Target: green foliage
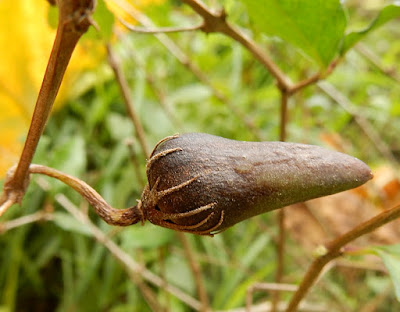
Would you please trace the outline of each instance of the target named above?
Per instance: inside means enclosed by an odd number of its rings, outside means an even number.
[[[379,58],[380,66],[398,71],[398,58],[400,54],[398,10],[393,4],[373,13],[365,9],[363,0],[353,4],[336,1],[281,1],[225,0],[229,22],[250,32],[256,42],[295,83],[324,68],[341,53],[342,61],[326,81],[342,94],[351,104],[350,110],[334,100],[318,87],[310,86],[293,96],[289,103],[288,140],[323,145],[322,135],[340,134],[342,149],[374,166],[387,161],[355,117],[362,116],[369,122],[380,140],[395,156],[399,157],[400,109],[400,89],[396,80],[384,73],[353,46],[359,41]],[[51,179],[34,176],[21,206],[12,207],[0,220],[6,222],[46,209],[52,216],[52,220],[32,223],[8,230],[0,235],[0,311],[27,311],[37,307],[49,311],[151,311],[142,290],[126,269],[104,245],[94,239],[91,232],[56,202],[54,195],[62,193],[84,212],[87,208],[90,219],[131,258],[193,297],[197,298],[195,277],[179,237],[175,232],[148,224],[121,228],[112,228],[99,219],[85,201],[72,190]],[[242,46],[221,34],[203,34],[199,32],[183,32],[168,36],[188,57],[190,64],[183,64],[155,36],[126,33],[114,47],[127,77],[134,105],[144,126],[149,147],[166,136],[179,132],[201,131],[239,140],[278,140],[280,128],[280,93],[271,74]],[[115,208],[134,206],[143,189],[146,161],[123,103],[119,88],[106,64],[99,64],[97,69],[81,79],[81,86],[92,86],[51,117],[33,162],[51,166],[82,179],[92,186]],[[187,235],[190,246],[202,270],[203,279],[213,310],[231,309],[245,306],[247,288],[257,282],[274,281],[277,266],[275,237],[278,230],[275,213],[270,213],[241,223],[213,238]],[[380,272],[370,271],[349,276],[336,269],[330,275],[324,276],[310,295],[310,300],[334,311],[361,311],[368,299],[379,295],[381,286],[387,284],[388,278]],[[156,25],[171,26],[194,25],[199,17],[179,1],[167,1],[161,6],[150,7],[148,13]],[[311,260],[312,250],[306,250],[296,241],[290,241],[287,247],[285,282],[296,284],[300,281]],[[381,256],[393,279],[397,296],[399,296],[399,248],[379,247],[374,252]],[[150,286],[157,300],[171,311],[193,311],[187,305],[161,288]],[[95,18],[106,38],[110,35],[112,20],[101,0]],[[345,35],[346,13],[349,24],[369,25],[364,31]],[[387,312],[396,304],[391,292],[376,310]],[[256,292],[254,302],[271,299],[270,293]],[[188,69],[189,65],[196,67],[206,79],[201,79]],[[287,301],[291,294],[283,294],[282,298]],[[127,147],[127,140],[132,143],[132,151]],[[297,49],[309,57],[304,59]],[[41,189],[46,184],[50,190]]]
[[[242,0],[247,7],[250,18],[254,21],[256,29],[270,36],[277,36],[300,49],[323,68],[328,66],[337,53],[343,36],[346,25],[346,18],[344,10],[339,0],[320,1],[308,0],[283,0],[262,1],[252,0]]]
[[[391,245],[389,246],[384,246],[374,247],[371,251],[377,254],[382,260],[388,270],[392,280],[394,287],[396,296],[398,301],[400,302],[400,245]]]
[[[376,18],[364,29],[359,31],[355,31],[351,32],[345,36],[343,45],[341,51],[342,54],[346,53],[352,47],[366,36],[372,31],[390,21],[400,16],[400,4],[393,4],[385,7],[381,10]]]

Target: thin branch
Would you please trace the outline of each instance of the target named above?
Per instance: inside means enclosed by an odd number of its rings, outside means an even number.
[[[110,206],[93,188],[83,181],[79,179],[52,168],[40,165],[31,164],[29,168],[30,173],[42,174],[59,180],[66,184],[76,191],[90,203],[100,217],[109,224],[114,225],[125,226],[137,223],[143,220],[142,212],[135,206],[124,209],[116,209]]]
[[[290,284],[274,283],[256,283],[247,289],[246,298],[246,312],[252,312],[251,308],[253,304],[252,299],[253,301],[253,295],[255,291],[268,291],[273,293],[271,294],[275,294],[284,291],[289,291],[293,292],[297,291],[298,286]],[[271,312],[278,311],[279,300],[275,302],[273,301],[272,300],[271,307]],[[276,297],[275,295],[274,298]]]
[[[382,62],[380,58],[368,47],[365,44],[359,43],[353,48],[366,59],[382,73],[395,81],[399,83],[400,81],[400,77],[395,67],[386,67]]]
[[[10,198],[12,197],[8,198],[0,205],[0,217],[13,205],[17,202],[15,198]]]
[[[344,251],[344,246],[356,239],[400,217],[400,205],[385,211],[370,219],[362,223],[343,235],[342,235],[325,245],[325,252],[313,261],[305,275],[300,285],[298,290],[294,295],[291,300],[286,311],[287,312],[295,312],[301,300],[303,299],[317,279],[325,265],[333,259],[342,255]]]
[[[271,58],[252,40],[236,27],[226,21],[227,16],[224,10],[220,10],[219,12],[213,12],[206,7],[200,0],[182,0],[183,2],[192,7],[193,10],[203,18],[204,24],[201,30],[207,33],[216,32],[222,33],[230,37],[244,46],[247,50],[251,52],[255,58],[259,60],[262,65],[274,76],[277,81],[278,87],[281,91],[287,92],[289,94],[293,94],[307,86],[315,83],[329,75],[337,65],[339,60],[333,61],[324,72],[318,73],[295,84],[285,75]]]
[[[285,208],[283,208],[278,211],[277,219],[278,217],[278,225],[279,231],[278,235],[277,252],[277,266],[275,276],[275,282],[279,284],[282,282],[284,271],[285,247],[286,238],[285,221]],[[287,136],[286,132],[288,120],[288,106],[289,94],[286,90],[281,90],[281,102],[280,135],[280,141],[285,142]],[[278,304],[280,300],[280,292],[273,292],[272,299],[272,312],[276,312]]]
[[[118,20],[128,29],[133,32],[141,34],[150,34],[169,33],[186,32],[200,30],[203,26],[203,24],[196,25],[188,27],[167,27],[150,29],[150,28],[137,27],[130,24],[122,19],[122,18],[118,17]]]
[[[153,291],[149,286],[144,283],[138,274],[132,274],[131,272],[130,277],[140,290],[144,298],[149,305],[153,311],[161,311],[161,307]],[[67,208],[79,210],[80,214],[87,217],[86,210],[77,209],[64,195],[61,195],[61,201],[58,202],[62,205],[63,200],[67,206],[66,210],[68,210]],[[46,191],[49,191],[51,188],[50,184],[48,184],[46,180],[42,179],[38,179],[37,182],[40,187]],[[50,214],[49,218],[52,219],[53,216]],[[42,213],[44,212],[39,212]],[[12,220],[15,221],[17,220]]]
[[[263,137],[258,127],[254,123],[253,121],[248,118],[244,117],[246,115],[241,110],[232,104],[222,92],[215,87],[213,85],[209,79],[191,60],[167,35],[162,33],[160,34],[153,34],[168,50],[177,60],[191,72],[193,73],[196,78],[204,84],[209,87],[214,96],[221,102],[225,104],[246,126],[258,140],[262,141]],[[150,28],[154,26],[153,22],[146,16],[137,10],[132,6],[129,3],[118,0],[111,0],[117,5],[128,13],[132,17],[143,25]]]
[[[178,232],[178,236],[184,248],[185,254],[190,266],[193,273],[196,284],[197,291],[202,307],[201,312],[206,312],[211,310],[208,296],[205,287],[203,279],[203,275],[201,271],[201,268],[198,261],[194,255],[191,247],[185,233]]]
[[[136,133],[138,139],[146,158],[150,156],[150,150],[147,143],[145,132],[144,128],[141,122],[137,112],[133,105],[133,101],[131,97],[129,87],[127,81],[118,61],[116,57],[111,48],[110,44],[106,45],[108,56],[108,61],[115,75],[117,81],[120,87],[126,108],[131,119],[133,123]]]
[[[66,0],[58,2],[59,12],[59,19],[57,31],[54,43],[36,103],[29,130],[21,156],[12,178],[4,185],[4,193],[1,197],[1,203],[7,202],[11,200],[15,203],[20,203],[24,195],[29,182],[28,177],[29,166],[32,160],[40,138],[43,132],[51,110],[73,51],[80,38],[87,30],[93,22],[91,17],[94,10],[95,4],[95,0],[84,0],[80,1],[72,0]],[[3,213],[6,209],[2,206]]]
[[[183,127],[182,123],[179,120],[169,106],[164,92],[157,84],[154,78],[146,69],[145,65],[134,52],[133,46],[130,41],[126,40],[121,34],[120,32],[117,32],[118,39],[125,44],[129,45],[127,49],[130,57],[132,57],[135,62],[138,66],[140,70],[144,73],[147,82],[157,99],[160,104],[166,115],[170,120],[173,125],[180,131]]]
[[[12,229],[28,224],[40,221],[47,221],[52,220],[53,216],[52,213],[45,211],[38,211],[38,212],[8,221],[6,222],[0,223],[0,234],[2,234]]]
[[[333,60],[331,63],[324,72],[319,72],[293,85],[292,86],[288,91],[290,95],[291,95],[301,90],[310,85],[314,84],[330,75],[340,62],[342,60],[340,57],[339,59]]]
[[[293,94],[299,91],[308,86],[317,82],[321,79],[322,76],[320,72],[303,80],[293,85],[288,91],[291,94]]]
[[[299,307],[298,311],[301,312],[301,311],[308,312],[329,312],[331,311],[330,307],[327,307],[327,305],[321,304],[316,304],[304,302]],[[254,304],[250,306],[250,311],[253,312],[268,312],[272,311],[270,302],[266,302],[258,304]],[[214,312],[247,312],[249,311],[247,307],[239,307],[241,308],[237,308],[226,310],[217,310]],[[286,305],[283,301],[278,306],[278,311],[285,311]]]
[[[193,10],[203,18],[204,23],[201,30],[207,33],[216,32],[222,33],[230,37],[244,46],[248,51],[252,53],[255,58],[259,60],[262,65],[276,78],[279,89],[289,94],[293,94],[309,85],[313,84],[329,75],[338,64],[338,60],[332,62],[328,67],[325,72],[320,72],[295,84],[285,75],[271,58],[252,40],[236,27],[226,21],[227,16],[224,10],[220,10],[219,12],[213,12],[206,7],[200,0],[183,0],[183,2],[192,7]]]
[[[291,90],[292,84],[288,77],[284,74],[271,58],[253,41],[240,30],[226,21],[226,14],[224,10],[215,13],[208,9],[201,1],[195,0],[181,0],[191,7],[198,14],[203,18],[204,22],[202,29],[205,33],[216,32],[220,32],[230,37],[241,44],[252,53],[254,57],[260,61],[275,78],[277,81],[279,88],[285,90]]]
[[[282,91],[281,92],[281,112],[280,117],[281,115],[280,122],[280,141],[284,142],[285,141],[286,141],[287,134],[288,114],[288,104],[289,96],[288,92]]]
[[[361,129],[371,141],[375,147],[388,161],[394,165],[398,165],[398,161],[397,161],[389,147],[382,140],[379,135],[375,130],[367,119],[358,112],[353,103],[344,95],[332,85],[325,81],[317,83],[317,86],[337,103],[348,113],[352,116]]]
[[[139,274],[143,279],[157,287],[161,288],[173,295],[180,300],[185,303],[190,307],[198,311],[200,310],[202,306],[200,302],[190,296],[181,290],[168,283],[141,265],[136,262],[93,223],[91,221],[88,216],[84,214],[63,195],[59,193],[56,197],[57,202],[61,205],[79,221],[88,227],[97,241],[105,246],[116,259],[123,264],[127,271],[133,274]]]
[[[129,158],[131,162],[134,171],[139,185],[142,189],[145,187],[146,182],[143,178],[141,172],[141,164],[140,164],[135,151],[135,143],[133,138],[129,139],[128,139],[124,142],[128,149],[129,154]]]
[[[277,254],[275,278],[275,283],[280,284],[283,278],[285,263],[285,254],[286,232],[285,225],[285,207],[279,210],[277,215],[279,232],[278,233],[277,248],[276,246]],[[272,298],[271,302],[272,306],[271,312],[277,312],[278,303],[280,302],[280,292],[275,291],[272,294]]]

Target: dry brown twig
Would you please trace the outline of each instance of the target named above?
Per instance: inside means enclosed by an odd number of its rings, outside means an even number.
[[[136,111],[134,108],[127,81],[117,58],[113,51],[111,45],[107,44],[108,59],[109,63],[113,70],[118,84],[119,84],[121,92],[123,96],[124,102],[132,122],[136,130],[136,134],[146,158],[150,158],[150,151],[146,140],[144,128]],[[182,243],[195,279],[200,300],[202,306],[200,310],[204,312],[209,311],[209,302],[203,281],[199,272],[201,271],[199,263],[193,256],[190,244],[183,233],[178,233],[179,237]]]
[[[117,260],[123,264],[127,271],[134,275],[138,275],[148,282],[159,288],[163,289],[173,295],[193,309],[200,310],[202,306],[200,302],[185,293],[179,289],[168,283],[135,261],[94,224],[90,220],[87,215],[85,215],[72,203],[62,193],[56,196],[57,202],[61,205],[73,216],[80,222],[87,226],[92,233],[94,238],[100,243],[104,245]]]
[[[226,13],[224,9],[214,12],[209,9],[200,0],[181,0],[188,5],[199,15],[203,18],[203,26],[201,30],[206,33],[218,32],[226,35],[244,46],[276,79],[278,88],[289,95],[293,94],[309,85],[316,83],[319,80],[329,75],[336,66],[339,61],[333,61],[324,72],[317,73],[299,82],[294,84],[267,54],[251,39],[236,27],[228,22]]]
[[[171,108],[168,102],[166,95],[164,91],[157,82],[156,78],[153,73],[149,72],[146,68],[146,66],[142,60],[138,56],[135,52],[134,47],[128,39],[119,32],[117,30],[117,34],[119,41],[124,43],[128,48],[128,54],[134,61],[138,68],[145,76],[148,85],[153,92],[157,100],[174,127],[181,133],[184,127],[180,120],[176,116],[174,112]]]
[[[137,27],[130,24],[123,20],[122,18],[118,17],[118,20],[128,29],[133,32],[141,34],[147,34],[172,33],[183,32],[200,30],[203,26],[203,24],[193,26],[189,27],[173,27],[153,28],[149,28]]]
[[[202,307],[200,311],[203,312],[211,311],[209,300],[205,287],[202,274],[201,267],[198,260],[195,256],[192,250],[192,247],[185,233],[178,233],[178,236],[184,248],[185,254],[190,266],[193,273],[196,284],[197,291]]]
[[[233,113],[237,117],[242,121],[245,126],[249,129],[256,139],[261,141],[263,140],[263,136],[258,128],[251,119],[247,118],[243,112],[239,108],[232,104],[230,100],[217,88],[212,83],[206,74],[202,72],[200,68],[195,64],[194,64],[189,56],[164,33],[155,33],[154,35],[169,52],[184,66],[201,82],[205,85],[208,86],[215,98],[228,107]],[[147,16],[140,12],[128,3],[120,0],[111,0],[132,17],[147,28],[154,28],[154,24]]]
[[[0,234],[2,234],[12,229],[32,223],[40,221],[47,221],[52,220],[53,216],[51,212],[43,211],[39,211],[32,214],[20,217],[6,222],[0,223]]]
[[[332,260],[342,255],[345,251],[344,247],[349,243],[359,237],[371,232],[385,224],[390,222],[400,217],[400,206],[396,206],[395,208],[389,209],[362,223],[346,233],[338,237],[327,244],[321,249],[323,250],[310,266],[299,286],[298,290],[292,298],[286,311],[287,312],[295,312],[300,302],[305,296],[318,277],[325,266],[327,264]]]
[[[109,64],[113,71],[117,82],[120,87],[121,93],[123,97],[124,103],[127,110],[128,114],[131,119],[133,124],[136,131],[136,135],[146,158],[150,156],[150,150],[148,146],[145,134],[145,131],[137,112],[134,106],[132,98],[130,94],[128,83],[118,60],[110,44],[106,45],[108,56],[108,60]]]
[[[256,283],[252,285],[247,289],[246,298],[246,312],[251,312],[251,308],[253,304],[252,299],[253,301],[253,293],[256,291],[268,291],[272,293],[273,298],[271,302],[271,311],[276,311],[278,310],[279,300],[273,300],[276,298],[280,298],[275,295],[275,294],[283,291],[288,291],[293,292],[297,290],[297,286],[295,285],[290,284],[274,283]]]
[[[379,135],[368,120],[361,114],[357,110],[353,103],[342,93],[338,90],[331,84],[324,81],[317,84],[318,88],[324,92],[345,110],[349,114],[353,117],[360,128],[362,130],[382,156],[387,159],[390,164],[397,166],[398,162],[387,144],[383,141],[381,139]]]

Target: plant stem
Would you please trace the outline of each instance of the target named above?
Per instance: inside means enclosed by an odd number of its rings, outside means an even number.
[[[201,70],[180,47],[175,44],[166,34],[162,33],[154,34],[154,35],[182,65],[186,67],[199,81],[208,86],[216,99],[217,99],[227,106],[246,126],[252,133],[256,139],[262,141],[263,137],[260,131],[252,120],[246,117],[244,113],[239,108],[232,104],[230,100],[217,88],[212,83],[206,74],[204,74]],[[127,2],[117,0],[112,1],[123,9],[132,17],[146,27],[154,27],[154,25],[150,19]]]
[[[346,112],[352,116],[360,128],[366,135],[370,140],[375,147],[377,151],[381,153],[382,156],[386,158],[388,162],[395,166],[395,167],[399,165],[399,162],[396,158],[388,145],[381,138],[378,132],[374,128],[370,122],[360,113],[352,102],[342,93],[338,90],[331,84],[325,81],[317,83],[317,86],[343,108]]]
[[[142,148],[145,157],[150,157],[150,150],[147,143],[144,129],[137,112],[134,107],[132,99],[130,95],[129,87],[125,76],[113,51],[109,43],[106,45],[108,56],[108,61],[114,73],[117,82],[120,87],[124,102],[129,115],[133,123],[136,133],[136,135]]]
[[[226,15],[223,10],[217,13],[211,12],[201,1],[195,0],[183,0],[183,2],[190,6],[198,14],[204,19],[204,25],[202,29],[205,33],[216,32],[220,32],[230,37],[241,44],[252,53],[254,57],[258,59],[276,79],[280,88],[287,90],[291,89],[292,83],[288,78],[260,47],[237,28],[230,24],[226,20]]]
[[[130,24],[125,21],[121,18],[117,19],[126,27],[131,31],[140,34],[150,34],[167,33],[186,32],[191,31],[195,31],[201,29],[203,26],[203,24],[187,27],[171,27],[153,28],[149,28],[137,27]]]
[[[95,0],[65,0],[58,1],[59,13],[59,18],[57,31],[54,43],[33,113],[29,130],[23,150],[13,176],[5,183],[3,193],[0,200],[1,204],[11,199],[15,204],[21,202],[29,182],[28,177],[29,166],[32,160],[40,138],[43,132],[62,80],[66,69],[73,51],[80,38],[87,30],[92,23],[91,16],[94,10],[95,4]]]
[[[285,239],[286,235],[285,226],[285,208],[283,208],[278,211],[278,223],[279,231],[278,235],[277,254],[277,265],[275,277],[275,282],[279,284],[282,280],[284,273],[285,246]],[[290,96],[289,92],[285,90],[281,90],[281,108],[280,131],[280,141],[284,142],[286,139],[286,132],[288,117],[288,101]],[[281,296],[279,292],[275,291],[277,292],[273,292],[272,299],[272,307],[271,311],[273,312],[277,311],[278,304]]]
[[[313,84],[330,74],[337,65],[338,61],[333,61],[323,73],[319,72],[295,84],[293,84],[289,78],[267,54],[252,40],[236,27],[226,21],[226,14],[224,10],[220,10],[220,12],[213,12],[209,9],[199,0],[183,0],[183,2],[192,7],[195,12],[203,18],[204,23],[201,30],[207,33],[216,32],[222,33],[230,37],[244,46],[276,79],[279,89],[289,94],[293,94],[309,85]]]
[[[342,253],[342,249],[345,245],[361,236],[371,232],[385,224],[390,222],[400,217],[400,205],[385,211],[370,219],[362,223],[346,233],[338,237],[326,245],[326,253],[316,258],[307,271],[297,291],[293,296],[287,308],[286,312],[295,312],[300,302],[305,296],[320,274],[325,265],[333,259],[341,255]]]
[[[41,174],[58,179],[72,188],[76,191],[90,203],[101,218],[109,224],[121,226],[126,226],[143,221],[143,216],[141,210],[136,206],[124,209],[116,209],[112,207],[91,187],[83,181],[79,179],[64,173],[52,168],[41,165],[31,164],[28,171],[31,173]]]
[[[88,218],[88,216],[84,214],[76,207],[62,194],[58,194],[56,197],[57,202],[61,204],[70,214],[80,222],[89,228],[92,233],[94,238],[101,244],[107,248],[114,258],[118,260],[125,267],[127,272],[132,276],[132,274],[138,274],[146,281],[159,288],[163,289],[185,303],[195,311],[199,311],[201,308],[201,303],[183,291],[164,280],[150,271],[145,267],[137,262],[128,254],[123,250],[108,236]]]
[[[205,287],[203,279],[203,275],[201,269],[201,267],[193,252],[192,248],[187,238],[185,233],[178,232],[178,236],[184,248],[185,253],[190,266],[193,273],[196,285],[197,291],[198,296],[202,305],[201,312],[211,311],[210,307],[209,300]]]

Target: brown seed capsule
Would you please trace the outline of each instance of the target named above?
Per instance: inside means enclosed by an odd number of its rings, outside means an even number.
[[[241,142],[201,133],[191,133],[166,138],[157,144],[147,165],[148,184],[145,189],[138,207],[143,212],[143,219],[158,225],[180,231],[203,235],[212,235],[253,216],[295,203],[347,190],[361,185],[373,177],[368,166],[361,161],[351,156],[316,146],[292,143],[276,142]]]

